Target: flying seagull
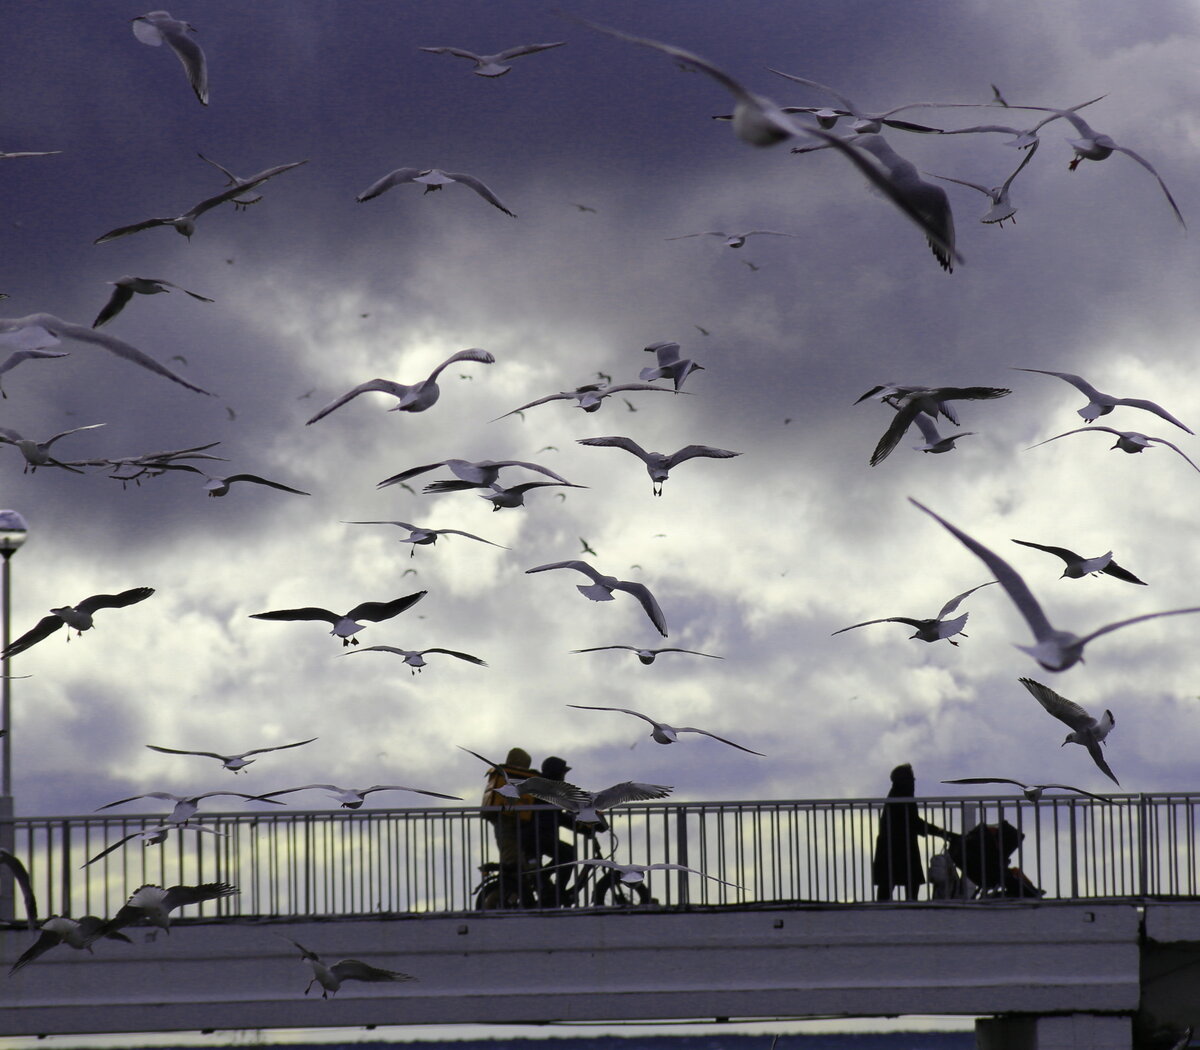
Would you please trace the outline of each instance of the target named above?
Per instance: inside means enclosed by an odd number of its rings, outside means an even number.
[[[93,243],[99,244],[159,226],[172,226],[182,235],[190,239],[195,231],[196,220],[203,214],[221,204],[232,200],[245,191],[253,189],[271,178],[308,162],[300,161],[277,166],[265,170],[202,201],[178,216],[153,218],[109,231],[96,238]]]
[[[923,412],[932,417],[945,410],[943,406],[947,402],[955,400],[973,400],[994,399],[1006,396],[1011,393],[1011,389],[978,386],[965,388],[951,387],[919,388],[900,388],[896,394],[885,398],[897,408],[895,416],[883,436],[879,439],[870,459],[870,465],[874,466],[883,461],[897,445],[918,414]],[[862,400],[881,388],[877,388],[857,399]]]
[[[6,151],[0,150],[0,160],[36,157],[60,154],[62,150],[46,151]]]
[[[12,351],[0,364],[0,375],[3,375],[25,361],[33,359],[59,358],[71,356],[67,353],[34,349],[18,349]],[[0,398],[7,399],[8,395],[0,385]]]
[[[70,323],[48,313],[37,313],[19,318],[0,318],[0,349],[40,350],[57,345],[63,339],[72,339],[95,345],[196,392],[212,396],[210,392],[188,381],[140,350],[105,332],[98,332],[89,327]]]
[[[410,183],[417,183],[425,186],[425,193],[441,189],[448,184],[459,183],[473,190],[486,201],[509,216],[516,217],[484,183],[470,174],[446,172],[436,168],[426,169],[404,167],[392,171],[374,183],[355,198],[360,203],[373,199],[394,186]]]
[[[945,104],[925,102],[911,103],[892,108],[881,113],[867,113],[838,91],[821,83],[768,67],[770,71],[786,79],[820,91],[835,98],[843,108],[837,109],[826,107],[785,107],[786,113],[801,112],[811,114],[823,129],[830,130],[843,118],[854,118],[849,122],[851,130],[858,134],[878,134],[884,126],[919,134],[942,134],[941,129],[894,119],[894,114],[917,108],[957,108],[963,104]]]
[[[391,618],[405,611],[425,596],[428,592],[424,590],[386,602],[363,602],[344,614],[338,614],[322,608],[314,607],[270,611],[257,614],[250,614],[251,618],[290,621],[305,620],[324,621],[335,625],[330,633],[341,638],[343,646],[358,645],[358,639],[352,636],[365,626],[355,621],[361,620],[380,622]]]
[[[167,43],[182,65],[191,87],[201,104],[208,106],[209,96],[206,61],[203,49],[187,34],[197,32],[189,22],[175,19],[166,11],[156,10],[131,20],[132,31],[137,39],[144,44],[157,47]]]
[[[53,457],[50,452],[50,447],[60,439],[74,433],[104,426],[107,424],[91,424],[63,431],[44,441],[26,438],[8,427],[0,427],[0,443],[9,443],[15,446],[22,454],[25,460],[24,472],[35,472],[38,466],[56,466],[78,473],[83,473],[75,469],[73,464],[64,463]]]
[[[958,439],[968,436],[974,436],[974,432],[961,432],[943,437],[938,430],[934,418],[922,411],[917,413],[914,420],[922,434],[924,441],[921,445],[913,446],[914,450],[929,454],[943,454],[954,450]]]
[[[521,413],[530,408],[556,400],[575,400],[578,408],[586,412],[596,412],[601,406],[603,399],[615,394],[630,391],[678,392],[644,382],[607,385],[600,383],[588,384],[571,391],[563,391],[534,400],[491,420],[495,421],[516,414]]]
[[[221,837],[228,837],[227,833],[200,824],[186,823],[174,824],[166,823],[160,825],[143,828],[124,836],[92,857],[79,867],[85,868],[112,853],[134,839],[141,839],[143,847],[164,843],[173,831],[190,831],[215,835]]]
[[[274,804],[279,805],[266,796],[229,791],[212,791],[191,796],[182,796],[167,792],[150,792],[124,798],[98,807],[96,812],[141,799],[155,799],[174,802],[174,806],[170,814],[164,819],[167,826],[185,823],[198,812],[200,800],[212,797],[240,797],[247,800],[258,801],[270,801]]]
[[[310,738],[305,740],[285,745],[279,745],[254,749],[241,753],[229,755],[205,751],[182,750],[147,744],[148,748],[157,752],[171,754],[200,756],[214,758],[221,762],[224,768],[236,774],[245,770],[248,765],[256,761],[252,756],[300,746],[313,742],[319,738]]]
[[[300,495],[311,495],[307,492],[249,473],[240,473],[224,477],[212,475],[192,465],[180,463],[161,463],[155,468],[163,471],[174,470],[195,473],[206,479],[205,488],[209,497],[222,497],[228,494],[232,485],[238,482],[245,482]]]
[[[270,800],[280,795],[311,789],[321,789],[327,791],[331,799],[339,802],[341,808],[352,809],[359,809],[364,803],[367,795],[378,791],[399,790],[445,799],[462,801],[461,797],[424,789],[397,785],[376,785],[364,788],[346,788],[331,784],[310,784],[267,793],[260,798]]]
[[[461,459],[449,459],[407,469],[378,483],[377,489],[405,482],[416,476],[442,466],[447,467],[467,487],[488,488],[497,483],[501,469],[508,466],[518,466],[548,476],[563,484],[569,484],[565,478],[550,469],[534,463],[523,461],[469,461]]]
[[[685,871],[744,891],[744,886],[721,879],[685,865],[664,862],[640,865],[636,864],[622,864],[606,858],[582,858],[568,863],[573,864],[584,864],[608,869],[619,873],[620,882],[627,884],[634,884],[643,882],[648,872],[656,870]],[[562,867],[568,865],[553,865],[550,867]]]
[[[648,452],[630,438],[619,436],[600,437],[577,439],[577,443],[592,446],[620,448],[636,456],[642,460],[652,481],[652,491],[655,496],[661,496],[663,483],[668,477],[669,471],[681,463],[697,457],[714,458],[732,458],[742,453],[701,445],[688,445],[669,455],[656,452]]]
[[[369,652],[386,652],[402,656],[405,663],[410,666],[412,675],[418,674],[426,665],[425,655],[429,653],[439,653],[455,657],[461,660],[480,666],[488,666],[486,661],[467,653],[437,647],[433,647],[418,651],[411,651],[387,645],[374,645],[340,655],[354,655]]]
[[[665,618],[654,596],[646,586],[640,583],[619,580],[615,577],[602,574],[586,562],[578,560],[568,560],[542,565],[526,570],[527,574],[562,568],[576,570],[589,577],[593,582],[588,585],[576,585],[581,594],[593,601],[613,601],[613,590],[620,590],[630,594],[637,599],[656,629],[664,638],[668,635]]]
[[[1075,106],[1066,111],[1055,111],[1048,117],[1042,119],[1031,128],[1019,129],[1010,126],[988,124],[956,129],[943,129],[942,134],[949,135],[988,133],[1006,134],[1013,137],[1005,145],[1013,148],[1027,150],[1039,143],[1038,133],[1044,126],[1064,116],[1066,112],[1073,112],[1091,105],[1106,97],[1102,95]],[[1009,107],[1005,108],[1020,109],[1044,109],[1044,107]]]
[[[716,236],[724,239],[724,245],[731,248],[738,248],[743,247],[749,237],[757,235],[773,235],[789,237],[793,237],[797,235],[781,231],[767,230],[751,230],[738,233],[729,233],[722,231],[708,231],[666,238],[669,241],[707,236]]]
[[[144,885],[135,891],[114,917],[101,927],[97,938],[133,924],[144,922],[161,928],[169,933],[170,921],[170,912],[184,906],[225,898],[240,893],[239,888],[224,882],[217,882],[191,886],[177,885],[167,888],[152,884]]]
[[[568,707],[579,709],[617,712],[627,714],[641,719],[651,725],[651,738],[660,744],[670,744],[676,742],[680,733],[695,733],[707,736],[713,739],[746,752],[764,757],[761,753],[735,743],[708,731],[692,727],[677,727],[656,720],[640,712],[626,708],[568,704]]]
[[[1015,214],[1017,209],[1010,199],[1010,188],[1012,183],[1036,153],[1039,144],[1036,140],[1016,168],[1000,186],[989,187],[958,178],[930,173],[933,177],[974,189],[989,198],[991,205],[979,221],[985,224],[995,224],[1002,228],[1005,221],[1010,220],[1015,224]]]
[[[470,72],[480,76],[492,78],[506,75],[512,67],[506,64],[515,58],[562,46],[567,42],[563,41],[555,42],[514,46],[494,54],[481,55],[462,48],[445,46],[433,47],[419,47],[418,50],[434,54],[446,54],[467,59],[475,62],[475,68]]]
[[[677,392],[681,389],[686,378],[694,371],[705,368],[690,359],[680,358],[680,344],[670,341],[664,341],[651,344],[645,347],[643,351],[655,353],[657,365],[644,368],[639,372],[639,379],[644,382],[651,382],[658,379],[671,379]]]
[[[406,385],[380,378],[372,379],[360,384],[321,409],[306,422],[306,426],[314,423],[361,394],[373,391],[378,391],[395,397],[398,401],[389,411],[422,412],[432,407],[441,396],[437,380],[442,371],[451,364],[467,360],[491,364],[496,360],[490,352],[476,348],[470,348],[454,353],[434,369],[427,378],[413,385]]]
[[[93,329],[105,324],[119,314],[133,297],[135,293],[148,295],[166,293],[173,289],[181,291],[196,300],[210,303],[214,300],[162,279],[138,277],[125,275],[110,283],[115,287],[109,299],[92,324]]]
[[[93,627],[93,614],[99,610],[109,608],[123,608],[147,599],[155,592],[151,587],[135,587],[114,595],[106,594],[92,595],[72,607],[68,606],[50,610],[51,614],[43,618],[30,630],[9,644],[0,654],[0,658],[6,659],[24,652],[66,625],[80,634]]]
[[[1094,558],[1085,558],[1066,548],[1013,539],[1014,543],[1040,550],[1055,555],[1064,561],[1066,566],[1060,578],[1082,578],[1090,574],[1098,575],[1107,574],[1129,583],[1141,585],[1147,585],[1132,573],[1120,566],[1112,560],[1112,550]]]
[[[625,645],[609,645],[572,650],[571,653],[581,653],[610,650],[626,650],[635,653],[640,662],[644,665],[650,665],[654,663],[657,656],[664,653],[678,653],[694,655],[717,659],[724,659],[723,657],[686,649],[671,647],[666,647],[651,649]]]
[[[504,488],[497,483],[492,485],[490,493],[481,493],[479,497],[491,501],[493,512],[503,509],[509,509],[524,506],[526,494],[534,489],[542,487],[573,487],[584,488],[588,487],[567,482],[535,482],[524,483]],[[426,493],[451,490],[455,488],[464,487],[459,482],[436,482],[426,486],[423,490]],[[565,494],[558,493],[560,498],[565,498]]]
[[[1137,454],[1142,452],[1153,444],[1161,444],[1175,451],[1196,470],[1200,473],[1200,467],[1176,445],[1168,440],[1132,431],[1120,431],[1106,426],[1094,425],[1075,429],[1037,443],[1029,448],[1035,448],[1063,437],[1078,433],[1093,432],[1103,432],[1116,436],[1117,440],[1110,450],[1120,449],[1129,454]]]
[[[343,522],[350,524],[382,524],[395,526],[408,530],[411,535],[401,538],[399,542],[413,544],[409,557],[415,556],[415,546],[420,545],[431,545],[436,544],[438,537],[445,535],[457,535],[505,549],[512,549],[459,529],[435,529],[396,520],[372,520],[370,521],[353,521]]]
[[[1072,730],[1066,737],[1060,747],[1072,742],[1084,746],[1099,769],[1115,783],[1120,784],[1102,755],[1101,745],[1115,724],[1115,718],[1110,710],[1106,710],[1100,719],[1093,718],[1082,706],[1063,697],[1049,688],[1029,678],[1020,678],[1020,682],[1028,690],[1047,712],[1064,723]]]
[[[833,636],[860,627],[878,623],[893,622],[903,623],[915,628],[915,632],[909,639],[918,639],[931,643],[944,638],[952,645],[957,646],[957,642],[952,639],[954,635],[961,634],[966,637],[962,630],[968,618],[969,613],[947,620],[947,616],[954,612],[962,601],[975,591],[998,581],[992,580],[958,594],[943,606],[936,618],[926,619],[919,619],[897,616],[862,622],[833,632]]]
[[[313,976],[305,990],[306,996],[315,982],[322,986],[322,998],[328,999],[331,993],[336,994],[343,982],[350,980],[375,983],[386,982],[401,982],[417,979],[408,974],[376,967],[355,959],[344,959],[331,965],[325,964],[317,954],[290,938],[286,938],[301,952],[302,957],[312,970]]]
[[[590,792],[570,784],[541,777],[533,777],[519,782],[520,793],[531,795],[574,814],[577,823],[599,823],[603,821],[602,812],[614,806],[639,801],[664,798],[672,792],[673,787],[628,781],[620,783],[596,792]]]
[[[1029,801],[1035,802],[1039,801],[1047,790],[1056,789],[1074,792],[1102,802],[1111,803],[1111,799],[1097,795],[1079,788],[1063,784],[1039,784],[1029,785],[1017,780],[1006,778],[976,777],[942,780],[943,784],[1009,784],[1021,788],[1024,795]],[[1028,683],[1030,680],[1021,679]]]
[[[1156,403],[1145,399],[1129,398],[1120,398],[1099,391],[1080,376],[1068,373],[1028,368],[1014,368],[1017,370],[1053,376],[1068,382],[1089,398],[1089,403],[1076,413],[1087,423],[1093,423],[1096,418],[1111,413],[1115,407],[1124,406],[1146,410],[1175,425],[1189,434],[1195,434],[1190,428]]]
[[[939,523],[982,561],[995,576],[1026,621],[1034,636],[1035,644],[1031,646],[1015,646],[1034,658],[1043,668],[1053,671],[1064,671],[1083,659],[1083,650],[1087,643],[1100,636],[1123,627],[1151,619],[1200,612],[1200,606],[1141,615],[1106,625],[1082,637],[1053,627],[1021,576],[1006,561],[917,501],[909,497],[911,503]]]
[[[42,923],[40,936],[16,961],[9,970],[10,976],[52,949],[63,944],[75,949],[92,951],[91,944],[97,937],[102,936],[131,943],[130,938],[116,930],[103,934],[99,933],[106,921],[96,916],[86,915],[78,920],[63,916],[52,916]]]

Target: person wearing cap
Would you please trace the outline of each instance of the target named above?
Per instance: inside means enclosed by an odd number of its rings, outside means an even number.
[[[499,856],[500,901],[525,905],[533,904],[531,889],[527,875],[538,863],[529,852],[529,829],[532,825],[533,810],[523,809],[514,811],[512,807],[535,804],[538,800],[532,796],[523,794],[514,802],[497,791],[507,783],[506,776],[518,779],[534,776],[531,754],[519,747],[512,747],[500,768],[489,769],[482,800],[484,818],[493,823]]]
[[[533,820],[525,829],[528,854],[542,865],[539,875],[539,887],[543,905],[559,906],[573,902],[568,895],[568,885],[574,873],[577,851],[574,843],[560,838],[560,829],[565,828],[573,833],[580,832],[593,836],[595,831],[588,826],[576,824],[575,814],[556,806],[548,805],[531,813]],[[541,763],[541,775],[547,779],[563,782],[571,768],[560,756],[549,756]]]

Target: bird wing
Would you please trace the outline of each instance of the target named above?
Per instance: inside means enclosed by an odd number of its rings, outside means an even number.
[[[521,794],[529,795],[564,809],[576,812],[584,805],[591,801],[592,797],[588,792],[568,782],[553,780],[539,776],[519,780],[515,783]]]
[[[43,930],[38,939],[14,962],[9,971],[9,976],[11,976],[26,965],[62,943],[64,939],[62,935],[48,930]]]
[[[122,608],[143,601],[155,593],[154,588],[146,587],[136,587],[121,592],[115,595],[103,594],[91,596],[78,603],[75,607],[77,611],[89,614],[104,608]]]
[[[1128,570],[1110,560],[1102,571],[1103,573],[1133,584],[1146,585],[1144,581],[1141,580]]]
[[[435,531],[439,534],[451,534],[458,535],[499,547],[502,549],[512,549],[507,547],[462,530],[454,529],[440,529]]]
[[[356,201],[361,203],[374,198],[396,185],[413,182],[422,174],[424,169],[407,167],[394,170],[378,180],[356,197]]]
[[[376,967],[355,959],[346,959],[338,962],[329,968],[331,972],[338,980],[354,980],[366,982],[386,982],[415,980],[416,978],[408,974]]]
[[[92,857],[83,864],[80,868],[85,868],[120,848],[132,839],[141,837],[142,832],[135,832],[125,836]],[[108,936],[107,932],[99,935],[102,936]]]
[[[304,607],[302,608],[270,611],[258,614],[249,614],[251,618],[257,618],[267,620],[299,621],[318,620],[328,622],[335,625],[343,618],[339,615],[325,609],[314,607]]]
[[[284,745],[279,745],[250,750],[242,753],[237,757],[244,758],[253,755],[297,747],[313,742],[319,738],[310,738],[305,740]],[[261,798],[261,796],[252,796],[256,798]]]
[[[644,461],[648,460],[649,455],[643,448],[630,438],[621,436],[606,436],[581,439],[577,439],[577,443],[590,446],[603,447],[615,447],[626,450]]]
[[[874,466],[883,461],[896,447],[911,423],[922,410],[918,401],[914,400],[907,400],[901,407],[896,410],[896,414],[888,428],[878,442],[870,458],[870,465]]]
[[[496,61],[507,61],[517,57],[565,45],[565,41],[556,42],[521,45],[504,50],[493,56]]]
[[[588,563],[580,560],[566,560],[542,565],[526,570],[526,574],[562,568],[573,569],[581,572],[596,582],[600,582],[602,575]]]
[[[569,485],[573,484],[559,474],[550,469],[535,463],[523,461],[513,461],[500,461],[494,462],[490,465],[495,467],[518,466],[544,475],[550,477],[563,484]]]
[[[1094,741],[1090,741],[1086,746],[1089,754],[1099,769],[1115,783],[1119,785],[1119,780],[1112,771],[1103,755],[1100,745]]]
[[[471,663],[481,666],[488,666],[486,661],[467,653],[447,649],[438,647],[433,647],[422,651],[422,653],[432,653],[434,652],[452,656]]]
[[[981,588],[999,582],[995,580],[992,580],[967,590],[956,596],[944,605],[940,611],[937,618],[939,620],[943,619],[951,613],[955,611],[961,602],[970,595]]]
[[[491,421],[497,421],[508,416],[522,412],[527,409],[555,400],[564,399],[572,399],[576,396],[574,392],[560,392],[554,394],[548,395],[523,405],[500,416],[494,417]]]
[[[917,629],[921,628],[929,623],[929,621],[905,617],[889,617],[859,623],[839,630],[832,633],[831,637],[859,627],[881,623],[890,622],[899,622],[904,623]]]
[[[1199,472],[1200,467],[1177,446],[1173,443],[1165,439],[1147,436],[1147,440],[1164,445],[1175,451]]]
[[[358,385],[321,409],[305,422],[307,426],[321,419],[359,395],[366,392],[377,391],[386,393],[401,399],[405,396],[410,387],[380,378],[374,378]]]
[[[236,184],[192,207],[186,214],[194,219],[209,210],[246,192],[255,188],[275,176],[307,163],[306,160],[272,167],[243,180],[239,180]]]
[[[1045,370],[1028,368],[1014,368],[1018,370],[1053,376],[1061,379],[1071,384],[1091,399],[1103,398],[1105,395],[1081,377],[1074,374]]]
[[[426,465],[410,468],[392,476],[377,484],[377,488],[381,488],[394,484],[398,484],[420,474],[437,468],[446,464],[448,461],[444,460]]]
[[[424,597],[428,591],[420,591],[386,602],[365,602],[355,607],[346,614],[348,618],[356,620],[361,619],[378,622],[391,618],[405,611]]]
[[[1008,784],[1024,788],[1030,786],[1021,782],[1007,778],[975,777],[962,778],[943,780],[942,783],[951,784],[988,784],[997,783]]]
[[[568,707],[579,709],[610,711],[624,713],[637,717],[649,723],[657,728],[661,724],[652,718],[642,713],[629,709],[614,707],[568,704]],[[624,646],[609,646],[599,648],[625,648],[632,649],[632,647]],[[593,650],[576,650],[578,652],[595,651]]]
[[[1124,437],[1125,432],[1119,431],[1107,426],[1097,425],[1090,425],[1071,430],[1044,440],[1028,447],[1029,450],[1066,436],[1077,433],[1088,432],[1104,432],[1112,434],[1118,437]]]
[[[1067,725],[1073,730],[1087,729],[1095,725],[1095,720],[1082,706],[1062,696],[1048,687],[1029,678],[1020,678],[1020,683],[1028,690],[1047,712]]]
[[[30,630],[8,645],[0,655],[4,659],[20,654],[63,627],[65,622],[59,616],[52,614],[43,618]]]
[[[763,753],[758,752],[738,744],[709,731],[693,727],[675,727],[677,732],[689,732],[707,736],[718,741],[746,752],[764,757]]]
[[[1164,617],[1200,612],[1200,606],[1198,606],[1141,615],[1106,625],[1080,639],[1078,644],[1082,646],[1097,637],[1128,625],[1148,620]]]
[[[672,469],[680,463],[690,459],[699,457],[714,458],[731,458],[741,455],[741,453],[707,446],[693,444],[683,447],[667,457],[665,465],[667,469]]]
[[[233,757],[205,751],[196,751],[175,749],[153,745],[144,745],[148,748],[157,752],[184,755],[191,755],[216,758],[221,761],[225,761],[227,757]],[[254,753],[249,751],[247,754]]]
[[[1106,797],[1098,795],[1070,785],[1054,783],[1050,784],[1040,785],[1044,788],[1055,788],[1075,792],[1099,801],[1111,804],[1112,800]],[[1106,765],[1102,765],[1101,768],[1107,770]]]
[[[1130,149],[1113,143],[1111,148],[1130,157],[1142,166],[1154,176],[1167,199],[1179,222],[1186,228],[1186,223],[1175,201],[1163,180],[1152,165],[1137,153]]]
[[[230,476],[223,479],[226,484],[231,484],[238,481],[244,481],[261,485],[279,490],[302,495],[310,495],[310,493],[248,473],[243,473]]]
[[[117,315],[132,298],[134,294],[132,289],[122,285],[116,285],[109,299],[92,324],[93,329],[99,327]]]
[[[1039,544],[1031,541],[1024,541],[1013,539],[1012,542],[1053,554],[1060,558],[1069,564],[1074,561],[1082,560],[1079,555],[1069,549],[1053,546]]]
[[[674,863],[661,862],[652,864],[646,866],[646,870],[672,870],[685,871],[742,890],[747,889],[743,885],[718,878],[697,869],[691,868],[685,865]]]
[[[14,350],[0,365],[0,374],[6,373],[26,360],[42,358],[55,358],[69,356],[67,352],[58,352],[32,349]]]
[[[436,47],[419,47],[418,50],[429,53],[438,54],[449,54],[457,57],[461,57],[478,62],[482,61],[482,56],[461,48],[448,46],[438,46]],[[419,169],[403,169],[416,171]]]
[[[454,363],[461,361],[468,360],[488,364],[495,363],[495,356],[488,351],[478,348],[469,348],[457,352],[453,354],[436,367],[426,380],[428,382],[435,380],[445,368]]]
[[[641,583],[626,581],[618,581],[612,585],[614,589],[621,590],[633,595],[640,603],[655,627],[663,637],[668,637],[668,632],[664,614],[655,598],[649,589]]]
[[[459,173],[445,172],[447,177],[472,189],[492,205],[511,217],[516,217],[516,213],[508,209],[482,181],[467,173]]]
[[[594,806],[597,810],[634,801],[658,799],[666,797],[673,791],[673,787],[627,781],[599,791],[593,797]]]
[[[173,224],[175,218],[153,218],[111,230],[94,239],[93,244],[100,244],[141,231],[159,226]]]
[[[1195,433],[1170,413],[1154,402],[1145,399],[1127,398],[1116,399],[1116,404],[1124,406],[1139,408],[1153,413],[1165,420],[1172,423],[1190,434]]]
[[[165,910],[170,911],[183,906],[240,894],[239,888],[227,883],[217,882],[191,886],[177,885],[167,888],[162,903]]]
[[[801,77],[783,72],[768,66],[770,71],[786,79],[826,93],[836,99],[847,111],[846,115],[861,116],[860,112],[850,100],[836,90],[821,83]]]
[[[374,786],[364,789],[359,793],[365,796],[370,793],[383,790],[401,790],[446,799],[462,801],[461,797],[430,790],[420,789],[413,787],[397,785],[374,785]]]

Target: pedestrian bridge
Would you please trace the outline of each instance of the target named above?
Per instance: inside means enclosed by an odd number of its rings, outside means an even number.
[[[664,804],[625,807],[614,819],[618,861],[684,863],[737,886],[682,872],[650,872],[653,901],[643,906],[475,911],[478,865],[495,853],[491,830],[477,808],[226,814],[204,818],[219,835],[179,834],[143,849],[136,840],[83,869],[80,865],[115,841],[159,821],[157,817],[17,819],[14,850],[30,871],[40,914],[109,915],[142,883],[232,882],[240,895],[185,909],[168,934],[155,928],[129,927],[132,944],[104,941],[91,954],[60,947],[0,982],[0,1031],[14,1035],[292,1027],[936,1014],[995,1017],[979,1028],[980,1046],[1130,1047],[1134,1018],[1145,1027],[1200,1025],[1200,795],[1124,795],[1105,803],[1083,798],[918,799],[923,817],[946,829],[1012,824],[1023,837],[1009,859],[1045,895],[875,903],[871,859],[882,800]],[[379,985],[348,982],[330,1001],[302,994],[309,975],[290,938],[332,960],[350,957],[413,975],[416,981]],[[0,931],[0,963],[7,968],[34,940],[17,899],[14,921]]]

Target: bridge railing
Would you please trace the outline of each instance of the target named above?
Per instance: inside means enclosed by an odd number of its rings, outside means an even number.
[[[16,818],[14,851],[29,869],[40,914],[110,915],[144,882],[165,885],[226,881],[240,887],[240,895],[187,909],[191,915],[293,917],[459,912],[473,909],[481,864],[497,860],[493,828],[477,807],[455,808],[224,813],[193,821],[205,830],[176,829],[162,842],[143,846],[139,834],[162,824],[159,816]],[[626,805],[609,814],[614,837],[600,836],[602,851],[621,863],[685,865],[705,875],[676,870],[652,870],[647,880],[656,901],[664,906],[790,902],[849,904],[875,900],[872,865],[885,799],[671,803]],[[1012,884],[1044,891],[1045,899],[1200,897],[1200,794],[1112,795],[1110,803],[1073,795],[1045,796],[1035,804],[1019,796],[917,799],[922,819],[961,838],[955,858],[969,871],[1018,869],[1029,882]],[[941,837],[921,838],[921,871],[945,847]],[[1013,852],[1007,857],[995,833],[970,828],[1005,826]],[[128,835],[129,841],[90,864],[85,863]],[[580,837],[579,856],[589,856],[593,847]]]

